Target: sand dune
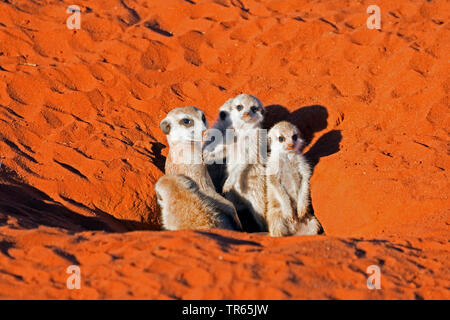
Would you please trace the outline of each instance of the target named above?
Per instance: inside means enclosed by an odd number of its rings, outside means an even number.
[[[0,1],[0,298],[318,298],[322,299],[345,298],[450,298],[449,251],[450,218],[449,183],[449,115],[450,7],[447,1],[375,1],[381,9],[381,30],[369,30],[366,25],[368,1],[310,1],[204,0],[134,1],[124,0],[78,1],[81,11],[81,29],[69,30],[66,25],[68,0],[20,1]],[[219,105],[240,92],[255,94],[268,108],[267,127],[282,119],[294,122],[307,137],[306,155],[315,168],[311,183],[313,207],[328,236],[274,239],[260,235],[214,230],[210,232],[161,232],[153,185],[162,174],[168,145],[158,123],[172,107],[193,104],[204,110],[210,123],[217,117]],[[67,290],[65,283],[67,265],[80,264],[83,276],[82,290]],[[382,290],[367,290],[365,269],[374,263],[382,269]]]

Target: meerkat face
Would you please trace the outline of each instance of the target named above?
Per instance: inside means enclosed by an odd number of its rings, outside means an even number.
[[[264,114],[264,107],[262,103],[255,97],[251,95],[247,94],[240,94],[233,99],[230,104],[230,118],[232,125],[234,129],[240,129],[246,127],[258,127],[262,122]]]
[[[271,152],[282,153],[296,153],[302,147],[304,142],[297,127],[290,123],[284,121],[278,123],[273,127],[269,131],[268,136]]]
[[[202,141],[202,133],[208,129],[208,123],[204,114],[200,109],[192,106],[188,106],[186,107],[181,107],[171,110],[161,122],[160,126],[162,131],[166,134],[169,144],[179,142]]]

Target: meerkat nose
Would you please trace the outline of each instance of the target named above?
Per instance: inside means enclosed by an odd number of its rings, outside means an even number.
[[[244,119],[248,119],[250,117],[250,113],[249,112],[245,112],[243,115]]]

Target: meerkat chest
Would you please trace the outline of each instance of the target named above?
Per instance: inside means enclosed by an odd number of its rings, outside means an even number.
[[[283,159],[280,165],[280,181],[283,186],[289,195],[292,199],[296,199],[299,191],[302,177],[299,173],[296,165],[296,161],[292,159]]]

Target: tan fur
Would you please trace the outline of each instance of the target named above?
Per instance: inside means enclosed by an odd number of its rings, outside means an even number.
[[[162,177],[155,187],[162,213],[163,227],[168,230],[218,228],[242,230],[240,222],[233,204],[215,191],[212,181],[203,162],[202,151],[202,134],[208,126],[202,111],[194,107],[180,107],[171,111],[161,123],[162,130],[166,130],[170,149],[166,162],[165,172],[166,176]],[[189,118],[193,124],[188,127],[182,124],[184,118]]]
[[[234,230],[234,223],[228,216],[221,214],[219,210],[212,205],[214,203],[205,195],[199,191],[196,183],[185,176],[179,175],[165,175],[159,179],[155,187],[157,191],[158,205],[159,203],[162,213],[162,223],[166,230],[201,229],[220,228]]]
[[[300,151],[303,141],[297,128],[293,125],[287,122],[280,122],[273,127],[268,133],[271,151],[267,165],[267,207],[266,218],[270,235],[275,236],[302,235],[311,235],[318,234],[321,230],[321,225],[315,216],[309,211],[310,205],[310,198],[309,181],[311,174],[311,170],[306,160]],[[280,137],[285,140],[280,142]]]

